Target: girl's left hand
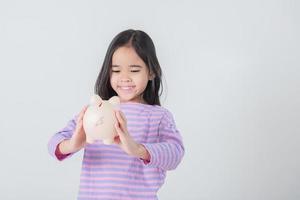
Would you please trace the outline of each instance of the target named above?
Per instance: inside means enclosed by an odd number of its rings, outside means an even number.
[[[115,144],[119,145],[119,147],[129,155],[135,156],[146,160],[149,158],[149,154],[147,150],[146,150],[144,146],[138,143],[132,138],[127,129],[127,121],[124,115],[121,111],[117,110],[119,111],[115,111],[117,122],[115,125],[116,130],[118,134],[118,135],[115,139]]]

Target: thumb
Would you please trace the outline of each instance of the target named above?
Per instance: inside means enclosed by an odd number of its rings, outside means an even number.
[[[118,121],[115,125],[116,130],[118,135],[119,135],[120,139],[124,138],[124,133],[122,129],[121,129],[119,124]]]

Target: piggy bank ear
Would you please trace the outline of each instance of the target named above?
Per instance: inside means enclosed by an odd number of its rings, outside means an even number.
[[[114,107],[115,108],[117,109],[119,107],[120,101],[119,97],[118,96],[114,96],[112,97],[108,100]]]
[[[102,101],[101,97],[97,95],[93,95],[90,100],[90,105],[99,105],[103,102]]]

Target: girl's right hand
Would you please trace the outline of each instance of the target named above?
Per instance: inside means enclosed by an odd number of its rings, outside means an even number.
[[[77,151],[84,147],[86,143],[86,136],[85,132],[83,128],[83,117],[88,106],[84,106],[80,113],[79,114],[76,121],[76,127],[74,132],[70,140],[70,145],[72,150],[73,148],[73,151]]]

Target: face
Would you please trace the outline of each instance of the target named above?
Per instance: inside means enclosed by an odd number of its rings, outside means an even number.
[[[122,102],[130,102],[145,103],[142,97],[142,93],[143,93],[147,85],[148,81],[152,79],[152,78],[146,65],[143,61],[137,54],[135,50],[131,47],[119,47],[114,53],[112,57],[112,66],[110,82],[112,87],[119,97]]]

